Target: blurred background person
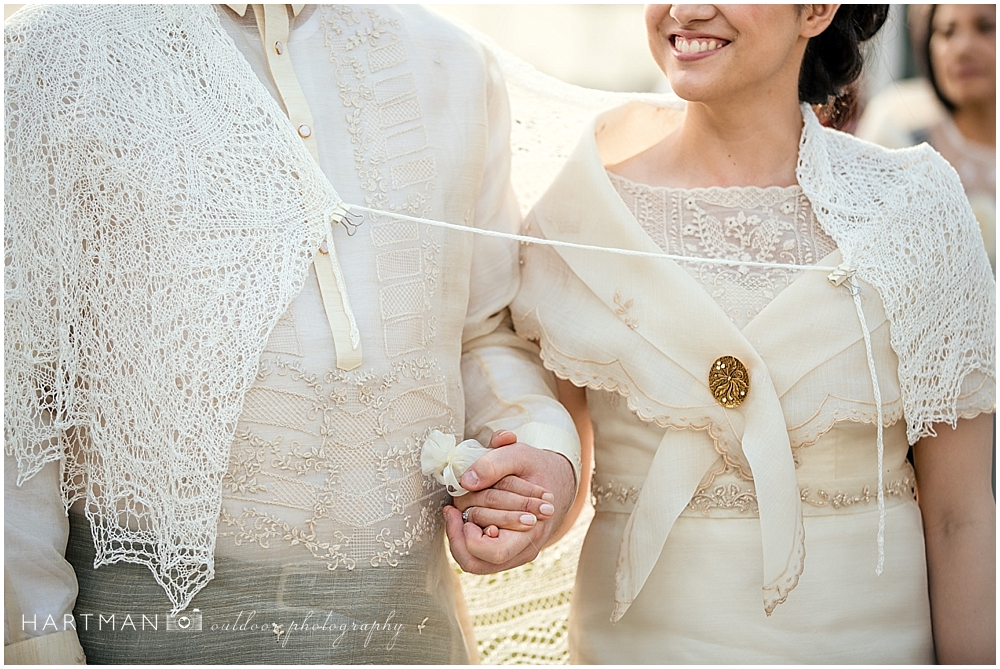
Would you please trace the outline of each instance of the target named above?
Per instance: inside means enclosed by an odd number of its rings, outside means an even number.
[[[917,65],[927,78],[906,80],[887,88],[870,102],[858,127],[858,136],[892,148],[898,148],[928,142],[957,170],[978,221],[994,273],[996,269],[995,223],[996,219],[996,41],[995,29],[996,5],[910,5],[908,20]]]

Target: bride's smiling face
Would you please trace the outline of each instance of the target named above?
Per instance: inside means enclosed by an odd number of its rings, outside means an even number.
[[[798,73],[808,38],[819,33],[812,18],[816,5],[801,7],[794,5],[649,5],[645,13],[649,45],[654,58],[668,78],[673,89],[682,99],[709,103],[714,100],[733,100],[735,96],[797,92]]]

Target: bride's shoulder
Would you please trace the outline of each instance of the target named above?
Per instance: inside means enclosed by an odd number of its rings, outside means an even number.
[[[810,191],[827,192],[833,200],[841,200],[832,189],[864,196],[864,200],[870,204],[870,196],[884,203],[904,208],[913,207],[920,209],[945,200],[964,200],[964,191],[957,172],[938,152],[926,143],[911,147],[890,149],[833,129],[823,128],[814,136],[818,141],[806,140],[800,151],[800,175],[813,182]]]
[[[957,181],[957,174],[951,166],[936,150],[926,143],[904,148],[888,148],[840,131],[824,128],[823,132],[826,142],[831,163],[840,167],[851,168],[854,174],[871,178],[906,177],[901,183],[919,186],[923,180],[929,177],[953,176]]]

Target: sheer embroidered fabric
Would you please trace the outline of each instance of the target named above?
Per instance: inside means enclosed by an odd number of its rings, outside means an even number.
[[[384,582],[397,561],[427,559],[428,532],[439,549],[440,520],[418,466],[418,440],[432,427],[475,436],[524,426],[526,414],[566,437],[547,445],[573,456],[572,423],[555,401],[537,362],[499,317],[516,287],[517,249],[511,242],[455,234],[371,213],[354,236],[336,232],[348,292],[355,303],[367,365],[351,375],[333,371],[329,343],[307,335],[330,331],[321,306],[287,312],[294,299],[318,299],[310,262],[341,200],[334,188],[352,202],[506,232],[517,230],[517,209],[508,189],[508,111],[499,68],[481,46],[421,8],[346,7],[307,9],[298,17],[286,54],[312,62],[321,76],[299,78],[310,107],[340,111],[316,117],[320,171],[281,108],[251,11],[241,20],[220,6],[54,6],[27,8],[6,25],[6,76],[5,323],[16,334],[5,339],[6,450],[17,457],[21,480],[66,454],[65,504],[85,500],[100,563],[127,561],[148,565],[178,610],[212,579],[221,494],[226,496],[219,551],[274,563],[292,555],[323,570],[380,566]],[[453,619],[450,591],[431,589]],[[450,111],[447,117],[424,113],[438,103]],[[150,88],[148,72],[164,72]]]
[[[836,249],[836,245],[820,226],[800,186],[763,188],[751,187],[677,189],[639,184],[608,170],[611,183],[640,226],[664,252],[696,258],[721,258],[801,265],[815,264]],[[701,285],[738,328],[742,329],[782,291],[803,274],[804,270],[773,267],[726,266],[682,262],[678,263]],[[709,474],[696,491],[684,514],[691,515],[744,517],[757,514],[757,500],[751,477],[738,467],[725,463]],[[877,485],[861,481],[851,490],[800,486],[803,504],[827,511],[847,510],[857,505],[874,504]],[[628,483],[597,477],[592,481],[593,494],[597,510],[630,511],[643,482]],[[808,439],[800,439],[793,454],[797,469],[811,455],[809,446],[844,416],[840,412],[816,423]],[[912,471],[884,483],[886,494],[895,497],[912,496]],[[619,411],[618,393],[591,391],[589,400]],[[875,422],[873,405],[851,417],[856,421]],[[892,421],[899,418],[899,411],[890,411]]]
[[[397,565],[419,539],[438,530],[434,509],[442,500],[419,472],[419,445],[422,434],[434,428],[453,432],[457,426],[448,401],[457,391],[446,384],[434,355],[427,355],[434,341],[430,305],[435,290],[439,248],[430,234],[412,225],[376,220],[368,232],[375,248],[384,251],[374,256],[378,277],[378,302],[391,371],[376,374],[369,363],[356,373],[345,373],[328,366],[330,344],[321,320],[313,276],[276,326],[262,356],[254,387],[248,392],[230,455],[230,468],[223,480],[223,507],[219,526],[220,554],[232,553],[235,546],[306,551],[330,569]],[[400,127],[424,140],[401,153],[433,166],[435,157],[426,140],[426,131],[398,18],[370,8],[322,7],[298,38],[292,52],[322,43],[328,51],[341,101],[346,111],[346,135],[358,140],[353,166],[366,205],[425,214],[429,212],[428,194],[436,189],[433,170],[418,179],[396,180],[391,195],[384,169],[406,172],[413,159],[398,160],[385,127]],[[242,19],[227,17],[239,27],[230,31],[239,47],[246,41],[245,58],[256,58],[255,25],[249,15]],[[379,100],[408,102],[408,116],[385,121],[378,117]],[[319,128],[327,136],[344,130],[328,121]],[[257,559],[282,561],[287,552],[265,553]],[[377,348],[367,353],[375,361],[382,360]]]
[[[654,242],[666,253],[696,258],[737,259],[760,262],[812,265],[836,249],[836,244],[820,227],[800,187],[675,189],[640,184],[609,171],[609,178],[635,218]],[[786,287],[802,274],[803,270],[718,265],[693,262],[681,264],[709,293],[737,326],[741,329]]]
[[[260,549],[255,560],[279,564],[290,559],[315,558],[331,570],[364,567],[393,567],[413,549],[415,544],[440,530],[439,508],[444,498],[443,490],[420,473],[420,445],[431,428],[454,433],[457,423],[448,398],[457,391],[443,379],[435,356],[427,354],[393,360],[388,373],[346,372],[330,368],[330,338],[317,315],[321,307],[317,290],[308,283],[273,332],[261,358],[257,379],[247,395],[230,453],[229,468],[222,481],[223,505],[219,525],[217,554],[246,560],[248,547]]]
[[[812,212],[811,205],[799,186],[762,188],[748,187],[683,189],[650,186],[632,181],[609,170],[607,174],[616,191],[642,228],[665,253],[692,257],[806,265],[814,264],[836,249],[836,244],[822,229]],[[680,262],[681,266],[701,285],[738,328],[743,328],[784,289],[805,271],[772,267],[731,266]],[[712,473],[698,489],[687,508],[705,515],[718,515],[721,510],[756,513],[756,495],[751,484],[752,478],[741,468],[724,463],[722,471]],[[598,509],[625,508],[638,496],[639,486],[594,479],[594,495]],[[593,401],[605,401],[617,394],[592,393]],[[613,498],[618,504],[607,504]]]

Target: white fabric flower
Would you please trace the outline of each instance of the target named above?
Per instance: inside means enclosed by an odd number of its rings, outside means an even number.
[[[424,441],[421,451],[421,463],[422,473],[427,476],[433,475],[436,480],[444,485],[451,496],[455,497],[463,495],[469,492],[460,485],[459,479],[469,467],[477,461],[488,449],[472,438],[456,444],[456,437],[451,434],[446,434],[434,429]]]

